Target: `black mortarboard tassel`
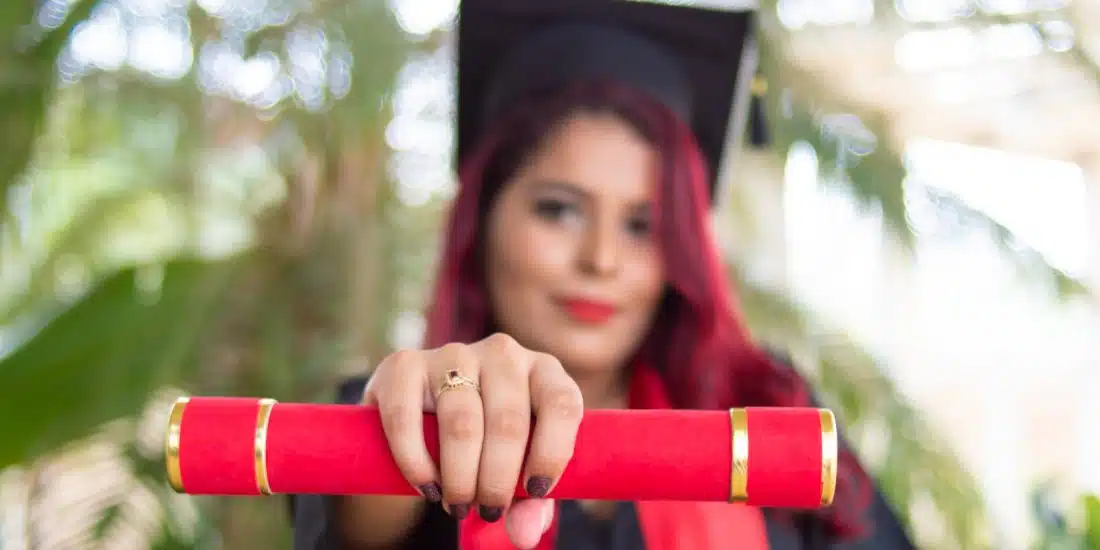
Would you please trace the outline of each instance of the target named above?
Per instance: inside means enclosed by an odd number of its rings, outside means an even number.
[[[511,103],[528,94],[591,79],[615,80],[649,94],[689,121],[710,168],[712,198],[725,144],[744,45],[752,27],[752,11],[726,11],[623,0],[462,0],[459,12],[457,158],[460,163],[482,135],[488,123],[507,110]],[[760,111],[756,109],[751,119],[759,119]]]

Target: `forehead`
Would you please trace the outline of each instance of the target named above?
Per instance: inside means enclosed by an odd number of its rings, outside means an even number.
[[[521,175],[531,183],[548,182],[567,184],[594,198],[633,203],[650,201],[656,189],[659,160],[656,150],[630,125],[618,117],[608,114],[578,113],[566,119],[551,132],[540,148],[534,151]]]

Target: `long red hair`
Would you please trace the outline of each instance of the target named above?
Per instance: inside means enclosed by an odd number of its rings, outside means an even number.
[[[810,406],[810,392],[804,380],[789,366],[776,364],[753,343],[739,312],[710,230],[706,166],[692,131],[670,110],[629,88],[594,82],[526,100],[499,119],[460,168],[460,187],[452,208],[432,303],[427,316],[426,344],[432,348],[451,342],[475,342],[497,330],[491,315],[483,270],[483,223],[496,196],[526,156],[566,117],[579,111],[611,112],[630,124],[660,152],[661,166],[656,201],[655,235],[660,244],[668,286],[652,329],[636,358],[661,373],[674,404],[681,408],[703,409],[748,406]],[[832,534],[844,536],[860,533],[870,493],[867,478],[855,457],[845,450],[839,458],[837,495],[831,508],[815,512]]]

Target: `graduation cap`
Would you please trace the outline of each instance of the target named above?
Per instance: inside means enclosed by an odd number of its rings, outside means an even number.
[[[755,51],[745,51],[752,26],[752,11],[727,11],[626,0],[462,0],[459,12],[458,39],[458,71],[457,162],[462,162],[494,119],[499,118],[516,101],[533,94],[592,80],[616,81],[643,92],[675,112],[691,126],[709,166],[711,196],[713,201],[731,118],[736,102],[743,113],[735,124],[742,133],[746,124],[753,129],[749,140],[758,146],[766,141],[758,97],[750,109],[750,82],[755,73]],[[742,61],[751,54],[751,68]]]

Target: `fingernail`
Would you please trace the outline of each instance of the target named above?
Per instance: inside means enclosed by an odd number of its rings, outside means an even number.
[[[420,485],[418,489],[427,500],[433,503],[441,502],[442,498],[441,488],[438,483],[433,482]]]
[[[469,509],[469,505],[465,504],[451,504],[450,507],[450,514],[457,519],[460,520],[464,519],[468,515]]]
[[[503,508],[497,507],[479,506],[479,514],[482,519],[487,522],[492,523],[500,520],[503,514]]]
[[[549,492],[551,481],[548,477],[542,476],[531,476],[526,483],[526,490],[529,495],[536,498],[544,498]]]

